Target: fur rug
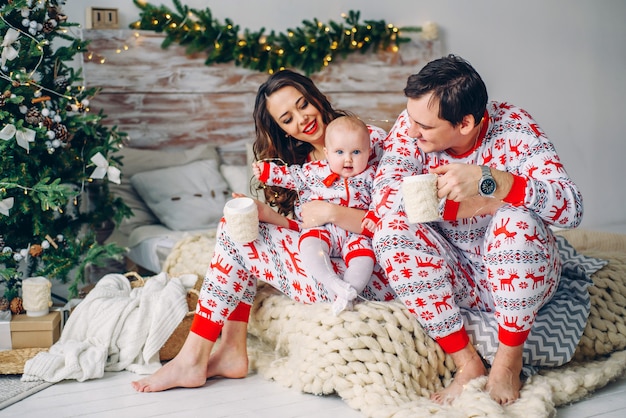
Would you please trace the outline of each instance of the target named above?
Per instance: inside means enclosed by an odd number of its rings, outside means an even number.
[[[329,304],[302,305],[288,299],[269,286],[260,286],[251,317],[249,329],[251,369],[286,386],[317,395],[336,393],[349,405],[370,417],[420,417],[433,415],[451,417],[552,417],[558,406],[577,401],[622,375],[626,369],[626,296],[626,236],[585,231],[568,231],[563,234],[577,250],[587,255],[609,260],[609,264],[592,276],[594,284],[590,289],[592,308],[587,326],[572,362],[560,367],[543,369],[526,381],[517,402],[504,407],[493,402],[483,390],[487,378],[477,379],[467,386],[461,396],[449,405],[442,406],[429,401],[429,395],[450,382],[455,365],[423,331],[415,319],[397,302],[365,302],[357,304],[354,310],[335,317]],[[166,267],[173,274],[192,272],[202,276],[208,262],[205,257],[212,252],[212,237],[195,236],[182,241],[176,246]]]

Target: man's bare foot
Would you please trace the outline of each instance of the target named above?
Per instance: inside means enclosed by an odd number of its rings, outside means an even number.
[[[451,384],[446,388],[431,395],[430,399],[439,404],[444,404],[449,403],[460,395],[463,390],[464,385],[476,378],[487,375],[486,370],[482,360],[471,344],[469,344],[464,349],[451,355],[457,366],[457,370]]]
[[[502,405],[507,405],[514,402],[519,399],[521,386],[520,373],[512,370],[506,367],[500,367],[498,368],[492,367],[486,387],[486,389],[492,399]]]
[[[217,377],[217,376],[236,379],[246,377],[248,373],[248,358],[245,346],[243,352],[233,349],[233,347],[226,347],[226,344],[220,344],[217,348],[214,354],[210,357],[206,372],[206,378]]]
[[[486,390],[490,395],[492,399],[502,405],[506,405],[515,402],[520,396],[520,390],[522,385],[520,375],[523,366],[522,355],[523,345],[512,347],[500,344],[491,368],[486,386]]]
[[[206,382],[206,378],[203,367],[185,362],[176,357],[158,370],[153,374],[147,377],[131,383],[134,389],[139,392],[157,392],[176,387],[185,387],[189,388],[203,386]]]

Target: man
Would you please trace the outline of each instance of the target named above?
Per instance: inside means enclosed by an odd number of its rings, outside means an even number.
[[[576,227],[582,220],[582,196],[565,171],[553,146],[528,113],[513,105],[502,102],[489,102],[484,82],[472,66],[460,57],[451,55],[429,63],[419,73],[409,77],[404,92],[408,99],[406,110],[400,114],[389,134],[388,146],[378,168],[373,199],[377,226],[373,241],[378,261],[385,270],[391,286],[427,332],[456,363],[456,375],[450,386],[431,396],[438,403],[447,402],[460,394],[464,384],[477,377],[488,375],[483,361],[469,340],[460,312],[460,308],[492,312],[497,321],[499,345],[489,371],[486,389],[497,403],[507,404],[519,398],[523,346],[533,325],[538,310],[550,300],[558,285],[561,271],[561,261],[550,225],[566,228]],[[438,175],[437,183],[441,220],[432,223],[410,224],[405,213],[401,190],[402,178],[431,172]]]

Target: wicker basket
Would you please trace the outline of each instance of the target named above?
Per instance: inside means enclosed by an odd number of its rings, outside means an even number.
[[[30,359],[36,356],[39,352],[48,351],[48,348],[22,348],[18,349],[0,351],[0,375],[18,375],[23,374],[25,363]]]
[[[180,350],[189,332],[195,311],[200,289],[203,280],[199,276],[193,288],[188,290],[186,298],[188,309],[187,313],[181,322],[159,351],[160,361],[168,361],[175,357]],[[132,288],[143,286],[145,282],[143,277],[135,272],[129,272],[125,274],[129,279]]]

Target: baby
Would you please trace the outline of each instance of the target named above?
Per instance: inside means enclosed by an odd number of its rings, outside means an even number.
[[[368,210],[371,200],[371,189],[375,174],[375,167],[369,165],[370,147],[370,137],[367,125],[358,118],[351,116],[343,116],[329,122],[326,131],[324,152],[326,159],[308,162],[302,165],[281,166],[270,162],[253,162],[253,173],[258,180],[268,185],[278,186],[297,191],[300,204],[316,200],[322,200],[349,207]],[[335,294],[333,312],[337,315],[345,309],[350,309],[358,294],[363,290],[370,279],[375,261],[375,257],[369,236],[371,236],[370,224],[363,222],[361,235],[340,228],[333,224],[327,224],[301,231],[299,245],[304,265],[312,276]],[[346,264],[343,280],[336,274],[329,257],[342,257]]]

